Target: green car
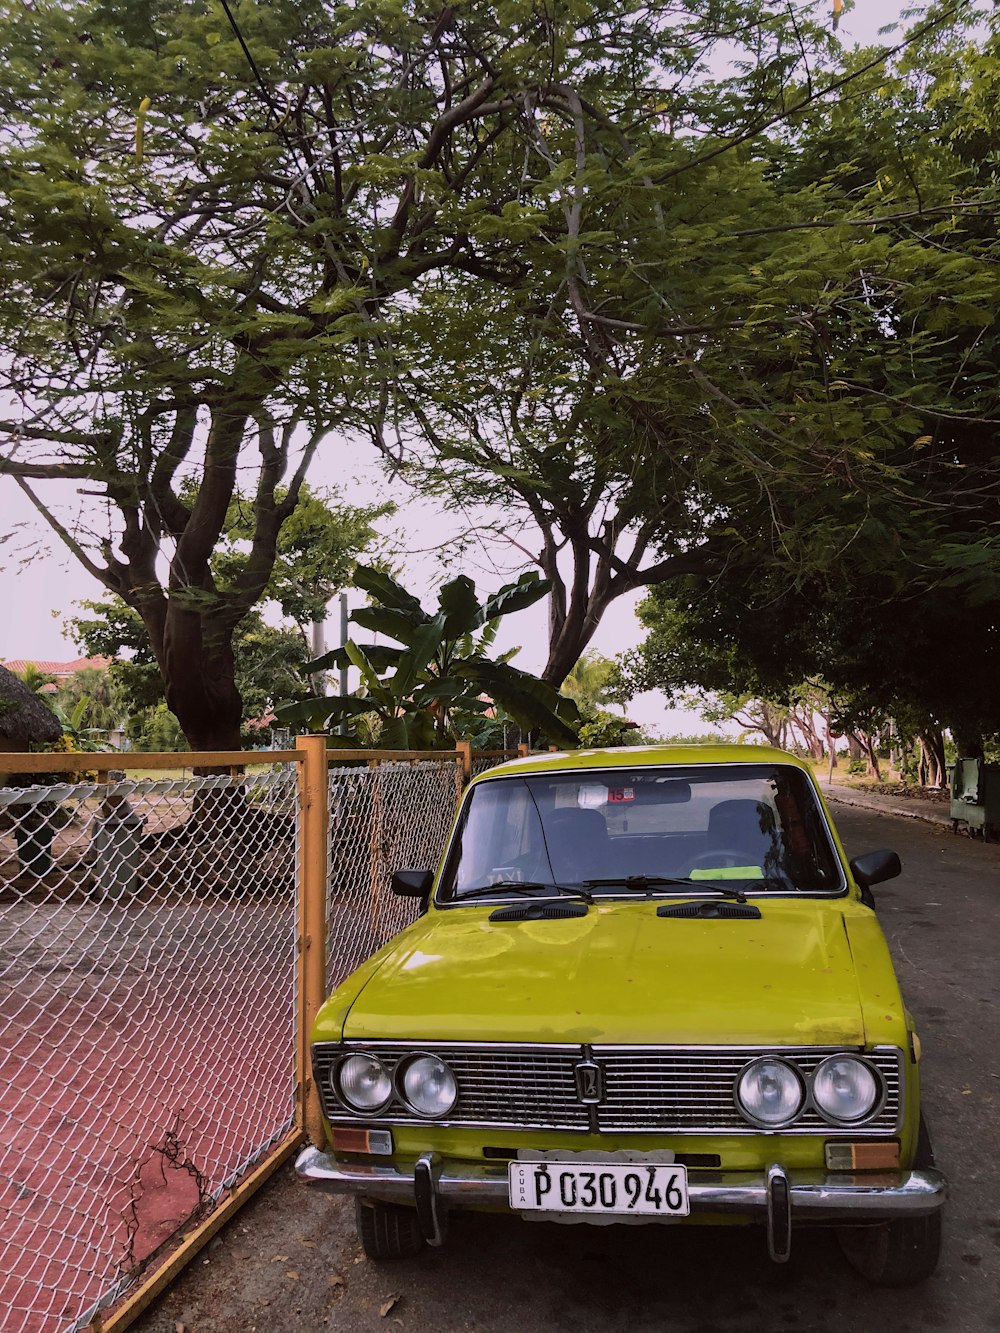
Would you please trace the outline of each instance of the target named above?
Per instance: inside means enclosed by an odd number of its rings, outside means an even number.
[[[787,1260],[795,1227],[816,1224],[835,1226],[849,1261],[876,1284],[907,1285],[929,1277],[938,1260],[945,1179],[935,1166],[919,1103],[919,1046],[874,908],[870,887],[900,873],[895,852],[875,851],[848,862],[808,766],[777,749],[731,746],[643,748],[552,754],[505,763],[469,785],[439,871],[399,871],[393,889],[422,900],[422,915],[350,976],[323,1005],[312,1034],[313,1069],[327,1123],[328,1151],[307,1147],[296,1161],[300,1178],[318,1188],[355,1194],[360,1238],[373,1260],[401,1258],[442,1242],[456,1213],[479,1208],[568,1223],[758,1224],[774,1261]]]

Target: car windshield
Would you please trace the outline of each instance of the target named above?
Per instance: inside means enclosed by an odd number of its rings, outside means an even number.
[[[585,886],[596,898],[641,892],[659,895],[713,895],[712,884],[753,893],[784,892],[827,894],[842,890],[845,883],[822,810],[804,773],[789,765],[721,764],[690,767],[646,767],[542,773],[489,780],[475,786],[466,805],[437,896],[440,901],[459,900],[465,895],[481,900],[494,885],[498,896],[543,895],[547,887]]]

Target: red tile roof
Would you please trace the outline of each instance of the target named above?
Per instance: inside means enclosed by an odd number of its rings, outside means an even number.
[[[112,659],[103,656],[82,657],[68,662],[63,662],[34,659],[14,659],[0,660],[0,665],[4,666],[10,671],[16,673],[24,672],[29,666],[33,666],[43,673],[60,678],[66,678],[81,670],[92,668],[104,668],[110,665]]]

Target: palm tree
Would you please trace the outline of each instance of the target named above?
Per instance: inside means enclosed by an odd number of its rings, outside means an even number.
[[[35,695],[44,696],[47,686],[55,684],[55,677],[43,671],[34,663],[29,662],[21,672],[14,673]]]
[[[81,720],[83,726],[88,730],[106,732],[123,726],[126,709],[120,684],[112,673],[105,667],[85,667],[75,672],[60,688],[56,703],[69,715],[73,715],[77,707],[85,700],[87,706],[82,709]]]
[[[582,708],[597,707],[613,701],[609,698],[611,678],[615,668],[615,662],[595,650],[588,650],[581,655],[559,689],[562,694],[571,698]]]

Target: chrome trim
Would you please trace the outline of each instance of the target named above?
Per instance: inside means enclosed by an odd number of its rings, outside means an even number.
[[[835,1138],[863,1134],[880,1138],[898,1135],[905,1121],[906,1092],[904,1052],[897,1046],[880,1045],[865,1051],[862,1047],[667,1044],[599,1045],[565,1043],[414,1041],[411,1048],[405,1040],[382,1039],[356,1043],[317,1043],[312,1047],[317,1086],[322,1093],[328,1085],[320,1064],[355,1051],[380,1056],[392,1053],[395,1059],[385,1061],[391,1072],[412,1053],[453,1052],[449,1065],[459,1087],[459,1107],[462,1099],[462,1072],[454,1063],[464,1055],[529,1055],[563,1057],[562,1084],[552,1084],[543,1097],[529,1081],[538,1071],[516,1071],[506,1090],[501,1069],[495,1074],[496,1100],[503,1100],[506,1092],[527,1092],[530,1112],[518,1119],[509,1116],[453,1116],[431,1119],[394,1105],[376,1116],[323,1105],[330,1124],[375,1124],[400,1128],[420,1124],[451,1128],[605,1133],[624,1136],[664,1134],[715,1138],[775,1134]],[[773,1056],[792,1062],[810,1097],[810,1068],[803,1069],[798,1061],[817,1062],[832,1054],[856,1055],[870,1061],[879,1074],[886,1094],[868,1120],[841,1125],[832,1124],[808,1103],[800,1113],[800,1120],[783,1127],[762,1127],[740,1119],[739,1123],[664,1124],[654,1111],[651,1122],[630,1123],[615,1098],[614,1073],[602,1062],[636,1056],[689,1054],[696,1057],[730,1056],[734,1065],[743,1055],[749,1059]],[[576,1091],[572,1066],[589,1056],[602,1066],[605,1076],[605,1100],[588,1114]],[[873,1125],[872,1120],[883,1113],[892,1092],[897,1100],[895,1119]],[[714,1080],[732,1079],[732,1093],[742,1069],[716,1068]],[[689,1103],[698,1094],[698,1080],[693,1078],[685,1089]],[[895,1064],[891,1073],[874,1062],[878,1056]],[[800,1123],[803,1115],[812,1115],[813,1123]]]
[[[452,1039],[441,1039],[423,1040],[413,1039],[413,1049],[415,1053],[425,1050],[430,1052],[437,1048],[460,1047],[464,1049],[487,1049],[499,1052],[528,1050],[543,1053],[579,1053],[582,1044],[573,1042],[557,1043],[513,1042],[497,1042],[482,1040],[469,1041]],[[377,1038],[357,1043],[357,1050],[361,1051],[371,1048],[408,1046],[410,1039]],[[347,1038],[339,1042],[318,1042],[313,1044],[314,1048],[337,1048],[342,1047],[355,1049],[353,1039]],[[845,1048],[831,1047],[830,1051],[838,1051]],[[707,1049],[702,1047],[693,1047],[690,1049]]]
[[[927,1169],[911,1171],[869,1172],[782,1171],[787,1181],[791,1217],[812,1222],[866,1222],[932,1214],[944,1204],[948,1185],[940,1170]],[[294,1165],[299,1180],[325,1192],[414,1204],[414,1167],[337,1161],[332,1155],[310,1146],[301,1151]],[[768,1173],[688,1170],[688,1189],[692,1212],[727,1213],[766,1219],[768,1206]],[[430,1174],[436,1196],[457,1207],[482,1204],[509,1209],[508,1163],[434,1163]]]
[[[797,1052],[813,1055],[865,1053],[865,1047],[846,1045],[801,1045],[750,1043],[609,1043],[589,1045],[593,1052],[603,1054],[625,1054],[633,1052],[734,1052],[749,1051],[763,1054]],[[448,1047],[502,1051],[582,1052],[584,1042],[538,1043],[531,1041],[502,1041],[447,1039],[388,1038],[358,1039],[347,1038],[342,1041],[314,1043],[314,1047],[335,1048],[345,1047],[362,1052],[375,1048],[389,1046],[396,1047],[407,1046],[412,1039],[414,1051]],[[898,1046],[878,1045],[871,1048],[873,1052],[899,1051]]]

